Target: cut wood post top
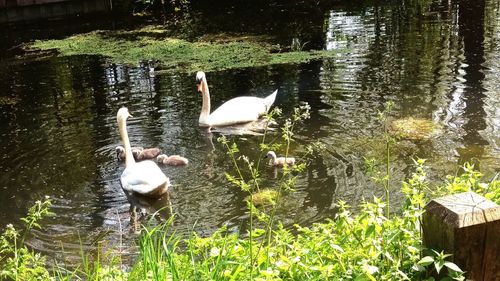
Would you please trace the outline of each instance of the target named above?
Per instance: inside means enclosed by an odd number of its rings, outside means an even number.
[[[500,220],[500,206],[493,202],[471,191],[462,193],[456,194],[434,199],[425,206],[425,211],[441,217],[443,222],[458,228],[466,227]]]

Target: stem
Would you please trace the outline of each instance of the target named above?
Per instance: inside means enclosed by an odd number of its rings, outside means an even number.
[[[386,139],[386,155],[387,159],[386,166],[386,185],[385,189],[386,203],[386,216],[388,220],[390,216],[390,200],[389,193],[390,169],[390,146],[389,141],[390,140]]]
[[[14,251],[15,269],[15,280],[17,281],[18,279],[18,271],[19,267],[18,252],[17,243],[17,239],[14,235]]]
[[[267,228],[266,232],[267,238],[267,245],[270,245],[272,236],[272,228],[276,214],[277,206],[279,205],[283,189],[281,184],[278,190],[278,195],[276,201],[276,205],[273,207]],[[296,121],[295,118],[293,122],[292,122],[290,127],[286,133],[287,134],[286,143],[285,158],[288,157],[290,144],[290,132],[293,132],[293,129]],[[283,180],[286,174],[284,173],[283,173],[281,179],[280,177],[280,182]],[[266,262],[269,263],[269,256],[267,253],[267,257]]]
[[[250,217],[249,240],[250,246],[249,244],[250,250],[249,248],[250,254],[250,280],[253,280],[253,234],[253,212],[250,208]],[[234,153],[229,146],[227,142],[225,142],[226,149],[231,153],[228,154],[230,154],[232,161],[237,171],[240,180],[243,181],[243,176],[234,156]],[[253,205],[253,200],[252,196],[251,191],[249,191],[250,195],[250,203],[252,207]],[[253,183],[256,183],[255,179]]]

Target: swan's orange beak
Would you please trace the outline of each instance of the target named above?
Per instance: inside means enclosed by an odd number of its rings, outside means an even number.
[[[204,84],[200,82],[198,85],[198,91],[201,95],[202,93],[203,85]]]

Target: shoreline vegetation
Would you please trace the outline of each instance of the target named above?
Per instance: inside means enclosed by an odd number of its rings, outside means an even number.
[[[200,69],[207,71],[221,70],[237,68],[255,67],[279,64],[297,64],[335,56],[337,51],[314,50],[304,51],[299,48],[295,50],[283,48],[276,44],[269,43],[269,37],[244,34],[220,34],[206,35],[193,42],[186,40],[169,36],[167,30],[160,26],[147,26],[133,31],[97,31],[71,36],[63,39],[49,40],[38,40],[25,46],[24,49],[29,52],[42,52],[55,53],[62,56],[85,55],[97,55],[109,58],[112,62],[133,65],[137,65],[142,61],[152,61],[164,72],[194,72]]]
[[[482,182],[482,174],[466,163],[456,175],[447,177],[444,186],[434,186],[428,183],[424,159],[414,160],[414,172],[402,185],[400,189],[404,199],[397,213],[389,213],[389,173],[385,174],[384,164],[390,165],[389,156],[379,168],[371,167],[375,179],[386,192],[386,198],[376,198],[364,201],[354,213],[346,202],[337,202],[338,210],[334,218],[308,226],[295,225],[293,229],[286,229],[276,215],[276,208],[280,205],[283,194],[293,191],[297,177],[305,168],[308,157],[322,149],[321,144],[313,144],[305,148],[304,155],[299,157],[299,163],[279,170],[277,184],[272,187],[273,194],[264,205],[256,195],[270,190],[260,186],[260,171],[265,165],[258,157],[256,162],[241,154],[236,143],[229,138],[221,137],[217,140],[223,144],[234,167],[224,175],[230,183],[248,194],[248,228],[245,232],[231,231],[222,227],[207,237],[201,237],[194,231],[186,237],[176,233],[172,226],[175,215],[163,222],[158,222],[154,213],[144,224],[136,242],[139,248],[138,256],[130,267],[124,267],[121,256],[111,249],[109,254],[93,256],[82,249],[82,262],[74,269],[69,269],[56,260],[49,267],[45,256],[31,249],[23,242],[31,230],[42,228],[42,218],[50,215],[50,199],[37,202],[21,220],[24,227],[19,230],[9,224],[0,236],[0,280],[260,280],[434,280],[437,275],[444,280],[466,280],[460,267],[449,261],[449,254],[424,248],[422,243],[421,220],[425,205],[433,198],[460,192],[473,191],[496,203],[500,203],[500,180],[496,177],[489,182]],[[263,156],[269,149],[278,150],[288,156],[294,129],[298,124],[309,117],[309,105],[303,105],[295,109],[292,117],[285,120],[278,135],[268,134],[266,129],[261,139],[260,150]],[[282,112],[276,107],[265,117],[271,121]],[[388,105],[379,120],[385,124],[390,109]],[[387,150],[394,140],[386,133]]]
[[[201,237],[194,233],[187,237],[180,237],[171,227],[174,217],[159,225],[153,215],[150,226],[144,226],[138,239],[139,251],[136,261],[129,270],[124,269],[120,256],[109,254],[94,258],[83,252],[82,264],[70,272],[56,261],[56,266],[47,268],[46,257],[28,248],[24,243],[24,239],[31,229],[43,227],[39,224],[44,216],[50,216],[50,199],[39,201],[29,210],[27,217],[22,219],[25,229],[18,230],[9,224],[0,237],[0,280],[240,280],[436,280],[427,272],[436,272],[438,268],[445,276],[442,280],[465,280],[463,273],[455,264],[448,262],[446,254],[423,248],[419,223],[425,205],[432,197],[472,190],[500,204],[500,180],[495,179],[487,183],[481,181],[481,174],[466,163],[462,168],[465,173],[448,177],[445,185],[435,188],[434,195],[427,196],[429,189],[423,160],[416,160],[415,171],[410,179],[402,184],[401,190],[406,197],[400,213],[387,218],[384,214],[385,205],[383,200],[377,198],[360,204],[360,213],[352,214],[346,202],[338,202],[339,210],[335,218],[307,227],[295,226],[294,230],[284,229],[280,223],[273,227],[270,237],[266,237],[266,230],[257,227],[245,235],[229,232],[224,226],[208,237]]]

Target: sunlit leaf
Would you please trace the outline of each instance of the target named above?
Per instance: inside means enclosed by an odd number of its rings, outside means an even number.
[[[449,262],[445,262],[444,265],[445,266],[450,269],[456,272],[463,272],[455,263]]]
[[[422,258],[418,263],[418,265],[426,266],[434,262],[434,260],[432,256],[426,256]]]

